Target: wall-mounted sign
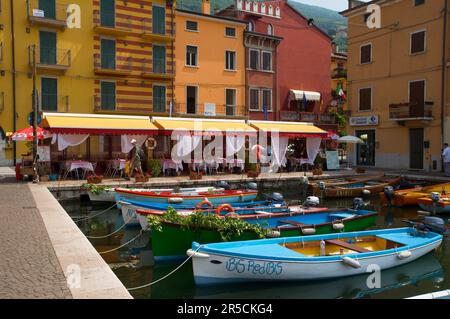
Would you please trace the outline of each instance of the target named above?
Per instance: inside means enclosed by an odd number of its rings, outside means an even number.
[[[45,17],[45,13],[44,10],[37,9],[33,9],[32,13],[33,15],[33,17],[43,17],[41,18]]]
[[[370,115],[372,116],[353,117],[350,118],[350,126],[371,126],[378,125],[379,123],[379,116],[377,115]]]
[[[205,103],[204,106],[204,115],[207,116],[216,116],[216,104],[214,103]]]

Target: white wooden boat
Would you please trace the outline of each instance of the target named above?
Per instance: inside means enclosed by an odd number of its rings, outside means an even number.
[[[443,291],[442,291],[426,294],[413,297],[406,299],[450,299],[450,290],[445,290]]]
[[[194,242],[191,249],[187,251],[188,256],[192,256],[195,281],[197,285],[205,285],[253,281],[290,281],[313,280],[336,278],[362,274],[373,271],[374,267],[380,270],[387,269],[414,261],[440,246],[442,242],[442,235],[426,231],[419,231],[414,228],[393,229],[346,233],[310,236],[208,244],[202,245]]]

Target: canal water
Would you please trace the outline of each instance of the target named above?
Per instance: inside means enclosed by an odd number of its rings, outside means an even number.
[[[290,283],[250,283],[201,288],[195,286],[192,271],[192,265],[190,261],[169,277],[147,288],[130,292],[136,298],[168,298],[172,299],[187,298],[241,299],[343,299],[356,298],[391,299],[404,298],[450,288],[450,243],[447,238],[438,250],[414,262],[381,272],[381,288],[369,288],[367,282],[369,274],[333,280]],[[106,252],[133,240],[130,244],[120,249],[102,255],[126,288],[138,287],[157,280],[167,275],[180,265],[182,261],[155,265],[149,243],[151,239],[149,232],[139,236],[140,228],[121,228],[123,221],[120,211],[116,209],[90,219],[77,222],[80,228],[87,236],[100,237],[119,230],[115,235],[107,238],[89,238],[98,252]],[[417,208],[389,208],[381,204],[379,198],[374,196],[365,199],[380,213],[374,229],[406,227],[402,220],[417,217]],[[109,207],[94,205],[90,202],[74,201],[66,201],[61,203],[66,210],[75,220],[95,215]],[[287,200],[302,200],[299,186],[292,183],[262,189],[261,194],[281,192]],[[323,207],[351,207],[352,199],[343,200],[324,200]]]

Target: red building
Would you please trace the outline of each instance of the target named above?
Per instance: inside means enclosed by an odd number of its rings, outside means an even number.
[[[221,15],[229,16],[248,21],[248,33],[252,33],[279,38],[279,42],[272,54],[272,66],[270,70],[261,70],[267,73],[271,73],[275,83],[275,87],[273,95],[273,114],[268,118],[281,121],[305,121],[326,124],[332,124],[334,119],[327,115],[326,111],[331,99],[330,74],[331,38],[309,20],[298,12],[285,0],[259,2],[236,0],[235,4],[217,13]],[[247,58],[248,82],[247,100],[250,110],[250,118],[255,119],[265,118],[262,105],[258,111],[250,109],[255,105],[256,91],[252,91],[252,87],[265,76],[260,74],[256,75],[250,64],[256,65],[254,61],[256,54],[248,52]],[[324,124],[324,128],[335,129],[334,125],[328,126]],[[259,96],[261,106],[262,96],[261,92]],[[260,56],[261,66],[264,59]]]

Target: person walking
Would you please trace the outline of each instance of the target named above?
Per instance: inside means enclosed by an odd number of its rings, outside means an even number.
[[[131,152],[132,152],[130,163],[129,176],[129,180],[132,177],[135,170],[138,170],[141,176],[144,176],[141,163],[141,156],[142,150],[141,148],[138,144],[137,146],[137,142],[135,139],[131,140],[131,144],[134,145],[134,146]]]
[[[450,177],[450,148],[448,143],[445,143],[444,146],[443,153],[442,153],[445,176],[447,177]]]

